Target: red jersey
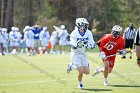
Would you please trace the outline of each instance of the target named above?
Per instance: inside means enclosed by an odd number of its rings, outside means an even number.
[[[106,56],[107,56],[111,55],[116,54],[117,51],[119,50],[123,50],[124,48],[124,40],[122,36],[117,37],[119,38],[115,38],[111,35],[113,34],[105,34],[97,43],[99,47],[101,50],[101,51],[105,52]]]

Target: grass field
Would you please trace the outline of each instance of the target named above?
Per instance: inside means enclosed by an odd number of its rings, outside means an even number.
[[[78,71],[74,70],[69,74],[66,73],[66,70],[68,62],[70,62],[70,53],[63,55],[46,55],[38,56],[40,55],[33,56],[21,55],[13,56],[15,55],[0,56],[0,93],[97,93],[140,93],[140,69],[136,64],[136,57],[134,53],[133,58],[134,59],[128,59],[130,58],[125,59],[121,59],[121,56],[117,56],[116,63],[114,69],[114,70],[109,76],[109,86],[103,86],[103,77],[102,73],[98,75],[94,78],[92,77],[92,73],[93,73],[96,66],[102,66],[102,63],[100,58],[99,58],[97,53],[88,53],[88,58],[89,60],[91,73],[88,75],[84,75],[83,81],[84,87],[85,88],[81,90],[77,89],[77,72]]]

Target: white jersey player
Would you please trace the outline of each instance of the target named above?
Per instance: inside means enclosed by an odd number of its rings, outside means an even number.
[[[3,45],[5,38],[4,34],[2,32],[2,28],[0,26],[0,55],[4,55],[4,49]]]
[[[65,48],[65,47],[67,44],[68,31],[65,29],[65,25],[61,25],[60,28],[61,30],[59,32],[59,36],[58,34],[59,40],[60,50],[62,54],[64,54]]]
[[[19,38],[18,34],[15,29],[17,27],[12,27],[11,30],[13,30],[9,33],[10,45],[11,46],[13,50],[12,49],[12,54],[17,54],[17,49],[19,45],[19,41],[18,43],[19,39]]]
[[[26,28],[24,35],[24,39],[26,43],[26,47],[28,50],[27,55],[31,56],[29,55],[33,54],[34,44],[34,34],[29,26],[28,28]]]
[[[43,27],[43,29],[40,33],[39,37],[41,44],[42,47],[41,48],[40,54],[45,53],[45,51],[47,55],[46,47],[48,43],[50,36],[49,32],[48,31],[47,27]]]
[[[50,38],[51,48],[50,54],[55,54],[56,53],[55,48],[55,47],[58,42],[58,36],[59,32],[57,31],[53,31]]]
[[[6,28],[2,28],[2,32],[5,38],[4,41],[3,45],[4,49],[4,52],[7,53],[8,53],[8,45],[9,37],[7,31],[7,29]]]
[[[82,78],[83,74],[89,74],[89,66],[86,56],[85,52],[86,48],[91,49],[95,48],[95,41],[94,41],[92,33],[87,29],[88,25],[89,25],[88,21],[84,18],[77,18],[76,20],[76,24],[77,28],[76,26],[74,32],[73,30],[70,36],[71,44],[72,45],[71,52],[71,61],[72,63],[68,65],[67,73],[68,73],[73,69],[71,68],[75,68],[78,72],[78,79],[79,83],[78,84],[78,88],[81,88],[79,89],[83,88],[82,82]]]

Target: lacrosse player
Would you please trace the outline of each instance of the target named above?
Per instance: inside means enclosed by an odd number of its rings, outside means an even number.
[[[48,54],[46,50],[46,47],[48,43],[50,36],[49,32],[48,31],[47,27],[43,27],[43,30],[41,31],[39,36],[42,48],[40,52],[41,55],[43,53],[47,54]],[[47,53],[45,53],[45,52],[46,52]]]
[[[64,54],[66,43],[67,45],[67,40],[68,32],[65,28],[65,25],[61,25],[60,28],[61,29],[58,35],[59,39],[60,51],[61,54]]]
[[[40,48],[40,44],[39,35],[43,28],[42,27],[38,25],[34,25],[32,29],[32,30],[34,34],[34,53],[33,51],[34,55],[35,55],[38,49],[39,46]]]
[[[59,32],[57,31],[53,31],[50,38],[51,47],[50,54],[56,54],[56,52],[55,47],[58,42],[58,36]]]
[[[75,24],[76,22],[76,26],[75,28],[72,32],[70,36],[71,44],[72,48],[71,46],[71,62],[72,63],[68,64],[67,73],[71,73],[69,72],[73,69],[76,69],[78,72],[78,88],[81,89],[83,88],[82,80],[83,74],[89,74],[90,72],[89,68],[89,64],[87,60],[85,52],[86,48],[91,49],[95,48],[95,42],[93,38],[93,36],[91,32],[91,31],[88,30],[88,25],[89,25],[88,21],[84,18],[77,18]]]
[[[0,56],[1,54],[4,55],[4,47],[3,46],[5,38],[3,33],[2,32],[2,28],[0,26]]]
[[[124,40],[122,36],[121,35],[122,29],[123,28],[117,25],[115,25],[112,29],[111,34],[105,34],[97,43],[97,44],[99,48],[99,56],[101,57],[104,64],[104,68],[101,68],[97,67],[93,75],[93,77],[97,74],[101,72],[103,72],[104,78],[104,85],[107,86],[108,84],[107,78],[109,73],[111,72],[115,63],[116,54],[119,49],[119,53],[122,54],[124,53]],[[113,55],[115,56],[110,56]]]
[[[8,52],[8,45],[9,37],[7,32],[7,28],[2,28],[2,32],[5,38],[4,41],[3,45],[5,54],[9,53]]]
[[[12,27],[11,30],[12,30],[9,34],[10,41],[10,45],[12,48],[12,54],[17,54],[17,49],[19,45],[19,41],[18,43],[19,39],[19,36],[17,35],[19,35],[16,30],[18,29],[16,27]]]
[[[136,47],[136,51],[137,61],[138,66],[140,67],[140,27],[139,27],[136,33],[135,39],[134,42]]]
[[[32,53],[33,55],[34,45],[34,34],[31,29],[31,27],[26,27],[24,35],[24,39],[26,43],[26,47],[28,50],[27,54],[29,57]]]

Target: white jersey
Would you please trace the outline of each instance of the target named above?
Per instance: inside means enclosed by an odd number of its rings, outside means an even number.
[[[51,35],[50,40],[51,44],[54,45],[58,42],[58,32],[57,31],[53,31]]]
[[[32,30],[29,30],[25,32],[24,37],[24,38],[26,42],[26,47],[32,47],[33,49],[34,45],[34,32],[33,34]]]
[[[66,30],[62,30],[58,32],[60,33],[58,35],[59,39],[59,45],[66,45],[67,41],[68,31]]]
[[[71,51],[75,53],[81,54],[85,54],[85,48],[87,47],[80,47],[82,48],[77,47],[77,41],[79,41],[79,40],[83,42],[84,44],[91,45],[95,45],[95,40],[94,42],[93,36],[91,32],[92,31],[86,30],[84,35],[82,36],[79,32],[77,28],[71,33],[70,40],[71,40],[70,43],[72,46]]]
[[[68,31],[66,30],[61,30],[58,35],[58,37],[61,39],[59,40],[66,41],[66,39],[68,35]]]
[[[41,42],[42,47],[43,46],[47,46],[48,40],[49,42],[50,35],[48,31],[46,31],[42,30],[40,33],[39,38]]]
[[[4,39],[5,37],[4,42],[4,47],[8,47],[8,41],[9,37],[7,32],[2,33],[4,34]]]
[[[17,42],[19,40],[18,36],[19,38],[18,34],[19,35],[16,31],[12,31],[9,33],[9,37],[12,42]]]
[[[25,32],[24,37],[25,40],[33,40],[34,38],[34,32],[33,34],[32,30],[29,30]]]
[[[0,43],[4,43],[5,38],[3,33],[1,31],[0,33]]]
[[[18,30],[17,34],[18,38],[18,42],[19,40],[20,42],[22,35]]]

